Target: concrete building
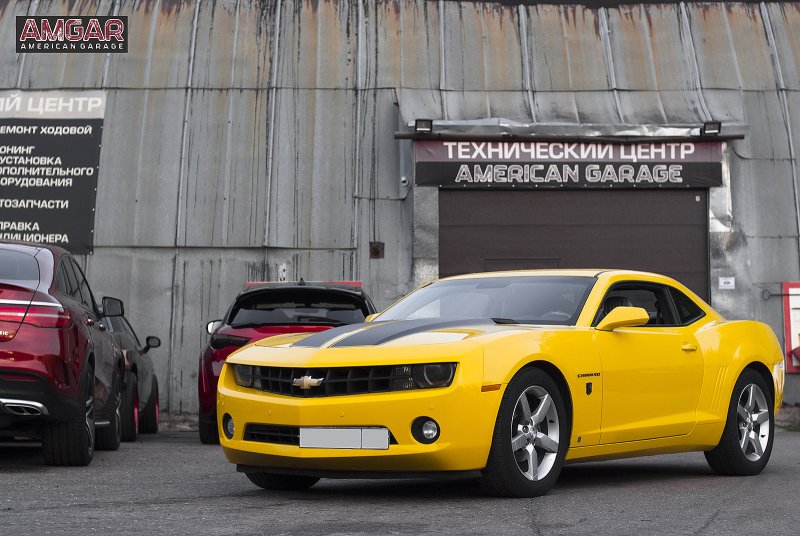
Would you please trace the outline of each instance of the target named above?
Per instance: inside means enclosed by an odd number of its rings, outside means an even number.
[[[800,281],[800,214],[798,156],[800,146],[800,2],[663,3],[406,0],[308,0],[130,1],[0,0],[0,90],[103,90],[106,98],[98,177],[93,254],[80,257],[98,293],[121,297],[140,335],[160,335],[165,345],[153,354],[162,384],[162,407],[175,414],[196,412],[197,357],[206,340],[205,322],[220,316],[247,280],[361,279],[379,308],[428,279],[468,269],[620,263],[684,276],[727,317],[765,320],[784,339],[783,281]],[[709,143],[718,148],[719,184],[630,188],[628,183],[611,188],[438,188],[435,177],[420,178],[409,124],[427,118],[444,140],[602,143]],[[124,54],[16,54],[14,43],[16,15],[127,15],[130,50]],[[800,374],[789,377],[786,400],[800,403]],[[720,135],[699,136],[702,124],[721,121]],[[640,231],[626,236],[620,229],[635,227]],[[571,235],[570,222],[585,230]]]

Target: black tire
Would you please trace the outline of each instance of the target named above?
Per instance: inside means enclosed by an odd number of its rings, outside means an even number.
[[[721,475],[751,476],[760,473],[768,463],[770,457],[774,439],[774,405],[773,398],[764,378],[753,369],[745,369],[735,384],[729,405],[726,422],[719,444],[712,450],[705,452],[706,460],[714,472]],[[765,414],[767,422],[758,422]],[[740,404],[744,413],[740,415]]]
[[[160,411],[158,381],[154,375],[152,381],[152,387],[149,399],[141,413],[139,421],[139,433],[146,434],[153,434],[157,433],[159,429]]]
[[[245,473],[248,479],[255,485],[267,490],[286,491],[303,491],[309,489],[319,481],[319,478],[304,476],[299,476],[264,473]]]
[[[80,392],[84,395],[81,398],[83,408],[78,408],[74,417],[66,422],[49,422],[44,425],[42,431],[42,452],[46,464],[53,466],[88,466],[93,459],[95,443],[94,394],[94,370],[89,364],[83,378]]]
[[[508,497],[532,497],[544,495],[552,488],[558,479],[569,444],[570,422],[562,395],[553,379],[541,369],[530,368],[520,371],[510,382],[503,396],[499,409],[486,468],[482,471],[481,484],[490,495]],[[531,417],[525,420],[522,400],[523,393]],[[518,438],[516,448],[512,447],[512,434]],[[526,477],[525,472],[535,476],[536,480]],[[552,435],[558,438],[557,446]],[[550,398],[548,403],[544,395]]]
[[[122,406],[121,410],[122,424],[122,441],[129,442],[136,441],[138,433],[139,407],[138,388],[137,375],[130,371],[125,372],[126,379],[122,394]]]
[[[219,444],[219,432],[217,427],[216,420],[206,420],[202,416],[199,418],[198,425],[199,435],[201,443],[206,444]]]
[[[107,404],[110,410],[109,419],[109,425],[101,428],[98,428],[96,432],[96,446],[97,450],[104,450],[115,451],[119,449],[122,437],[122,420],[121,416],[122,398],[122,373],[117,373],[112,381],[112,387]]]

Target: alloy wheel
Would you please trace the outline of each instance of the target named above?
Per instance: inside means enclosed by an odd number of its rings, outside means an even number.
[[[745,386],[739,398],[737,408],[737,417],[739,445],[746,458],[753,462],[761,459],[769,442],[770,436],[770,414],[765,395],[760,387],[753,382]]]
[[[515,405],[511,426],[511,446],[518,468],[527,479],[535,481],[545,478],[550,472],[556,460],[559,447],[559,420],[556,407],[550,394],[543,387],[534,385],[529,387],[522,392]]]

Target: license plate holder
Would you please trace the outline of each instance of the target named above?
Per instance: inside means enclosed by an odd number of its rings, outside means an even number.
[[[389,444],[389,432],[387,428],[377,427],[301,427],[299,431],[299,447],[306,448],[342,449],[361,450],[388,450]]]

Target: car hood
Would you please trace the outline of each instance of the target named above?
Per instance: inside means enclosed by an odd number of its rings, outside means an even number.
[[[567,326],[542,326],[507,324],[497,324],[487,319],[422,319],[364,323],[344,326],[313,334],[297,334],[267,338],[244,347],[229,358],[229,362],[277,366],[311,366],[354,365],[371,363],[428,362],[434,359],[452,360],[481,348],[483,343],[491,339],[535,332],[544,333],[574,329]]]

